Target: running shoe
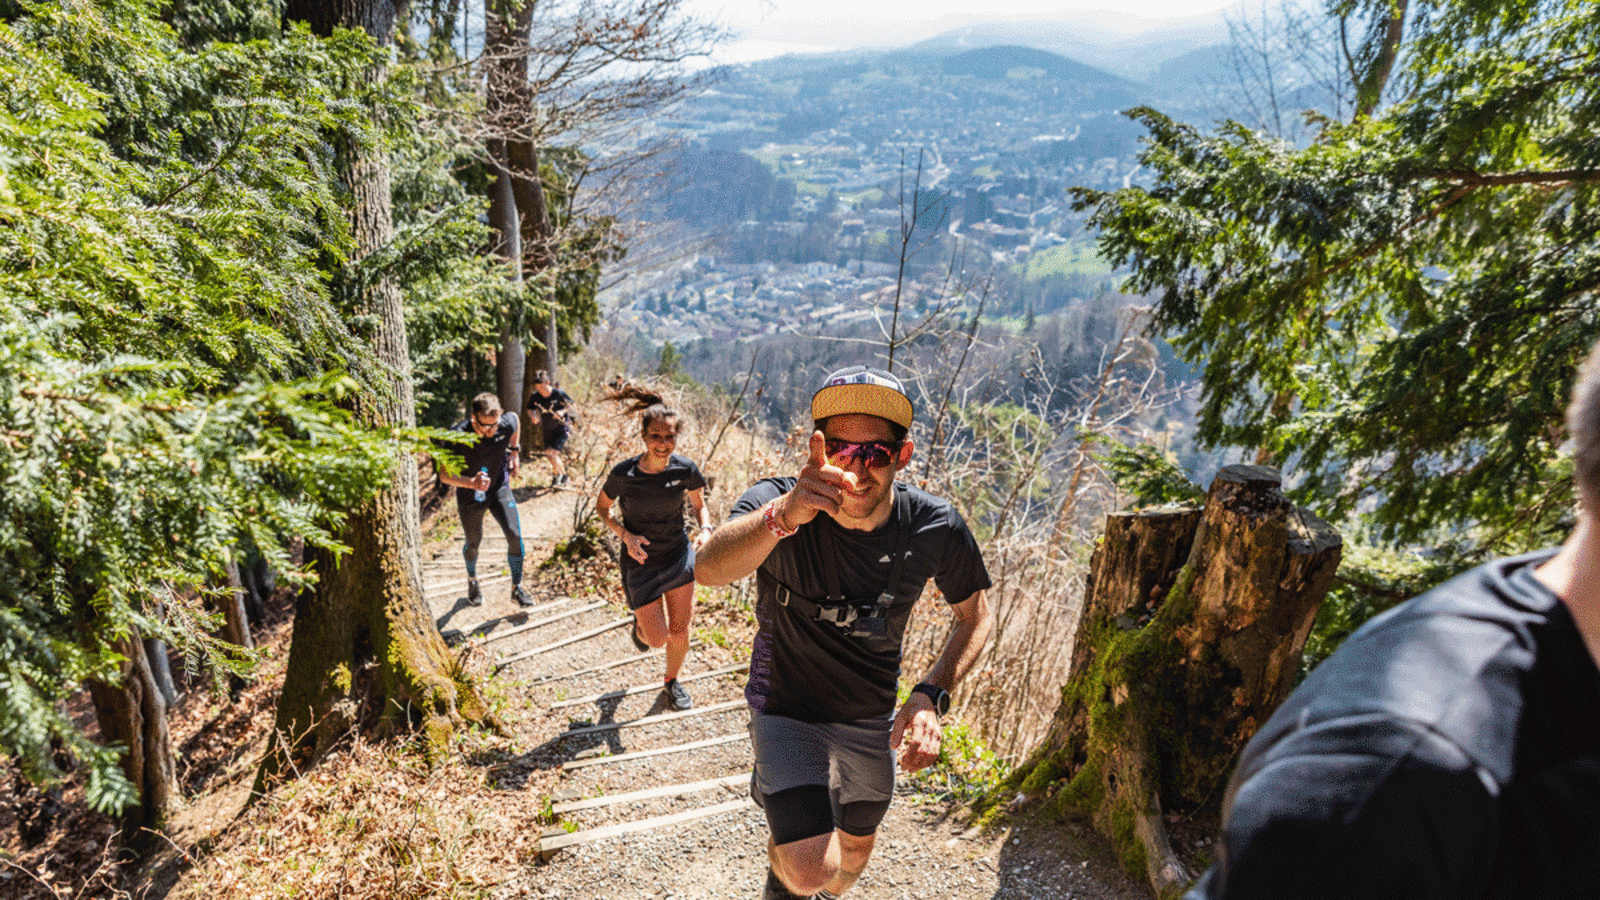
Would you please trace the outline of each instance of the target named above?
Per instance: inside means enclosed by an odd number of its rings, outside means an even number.
[[[760,900],[806,900],[806,899],[790,892],[782,882],[769,867],[765,884]]]
[[[668,696],[672,706],[677,710],[687,710],[693,707],[692,701],[687,692],[679,682],[677,678],[673,678],[665,683],[664,690]]]
[[[469,579],[467,599],[468,604],[475,606],[481,606],[483,602],[483,595],[477,579]]]
[[[630,632],[630,637],[635,647],[641,652],[645,652],[651,649],[648,643],[642,637],[639,632],[637,619],[635,621]]]
[[[525,607],[530,607],[535,605],[535,600],[519,585],[515,585],[511,594],[511,599],[520,606]]]

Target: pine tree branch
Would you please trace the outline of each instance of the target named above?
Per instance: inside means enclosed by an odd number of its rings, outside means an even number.
[[[1566,184],[1600,182],[1600,169],[1576,168],[1564,170],[1544,171],[1531,170],[1516,172],[1494,173],[1483,173],[1468,169],[1454,169],[1428,170],[1411,173],[1406,177],[1411,180],[1423,180],[1430,179],[1456,182],[1467,187],[1496,187],[1529,184],[1561,185]]]

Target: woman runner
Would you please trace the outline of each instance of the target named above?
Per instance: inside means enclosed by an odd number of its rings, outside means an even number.
[[[679,414],[666,406],[659,395],[630,384],[609,398],[632,402],[631,411],[642,411],[642,436],[646,452],[617,464],[609,473],[595,504],[602,523],[619,536],[624,548],[621,563],[624,593],[636,619],[630,636],[640,651],[666,646],[664,690],[674,709],[689,710],[693,702],[677,679],[688,650],[694,586],[693,573],[694,557],[713,529],[703,499],[704,478],[694,462],[674,453],[679,427]],[[698,530],[692,541],[684,531],[683,502],[686,495],[698,521]],[[613,503],[622,501],[622,520],[613,517]]]

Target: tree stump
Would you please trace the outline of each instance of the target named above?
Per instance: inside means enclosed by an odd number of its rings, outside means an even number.
[[[1213,482],[1204,507],[1116,514],[1108,517],[1105,536],[1094,552],[1068,680],[1047,737],[1007,783],[1027,796],[1046,796],[1052,813],[1087,817],[1111,839],[1129,873],[1145,877],[1160,898],[1180,895],[1193,878],[1168,844],[1164,814],[1215,817],[1223,786],[1239,750],[1292,687],[1303,646],[1341,557],[1342,541],[1335,529],[1283,498],[1279,473],[1270,468],[1241,465],[1225,467]]]

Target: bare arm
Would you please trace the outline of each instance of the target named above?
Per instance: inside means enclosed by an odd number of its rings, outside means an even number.
[[[776,546],[779,540],[762,523],[762,510],[757,510],[726,522],[714,531],[696,556],[695,577],[700,583],[713,586],[730,584],[750,574],[760,565]]]
[[[700,583],[710,585],[729,584],[753,572],[775,548],[779,540],[763,523],[763,508],[729,521],[715,531],[696,557],[696,578]],[[789,532],[812,520],[820,512],[837,513],[845,485],[854,486],[854,475],[826,462],[822,432],[814,431],[811,439],[808,460],[791,491],[773,501],[775,521]]]
[[[515,424],[507,447],[508,459],[508,477],[513,479],[518,475],[520,467],[520,417],[514,417]]]
[[[951,691],[972,668],[988,639],[993,628],[993,616],[984,591],[978,591],[964,601],[950,606],[955,618],[953,630],[941,654],[922,680]]]
[[[628,531],[620,520],[616,519],[612,513],[614,501],[603,490],[598,493],[596,500],[596,512],[603,525],[617,535],[623,544],[625,552],[636,561],[642,563],[648,559],[643,546],[649,543],[648,539]]]
[[[694,511],[698,527],[692,540],[693,547],[698,554],[710,536],[712,528],[708,509],[705,505],[703,497],[703,489],[695,489],[688,492],[689,502]]]
[[[447,473],[435,458],[434,463],[439,481],[452,487],[479,490],[485,490],[489,487],[491,479],[484,473],[475,473],[472,477]]]
[[[951,634],[942,652],[922,680],[950,691],[974,665],[992,631],[993,617],[984,591],[978,591],[963,601],[950,606],[955,619]],[[891,731],[890,746],[901,749],[901,764],[908,771],[917,771],[937,761],[942,743],[942,728],[932,700],[923,694],[913,692],[897,714]]]

